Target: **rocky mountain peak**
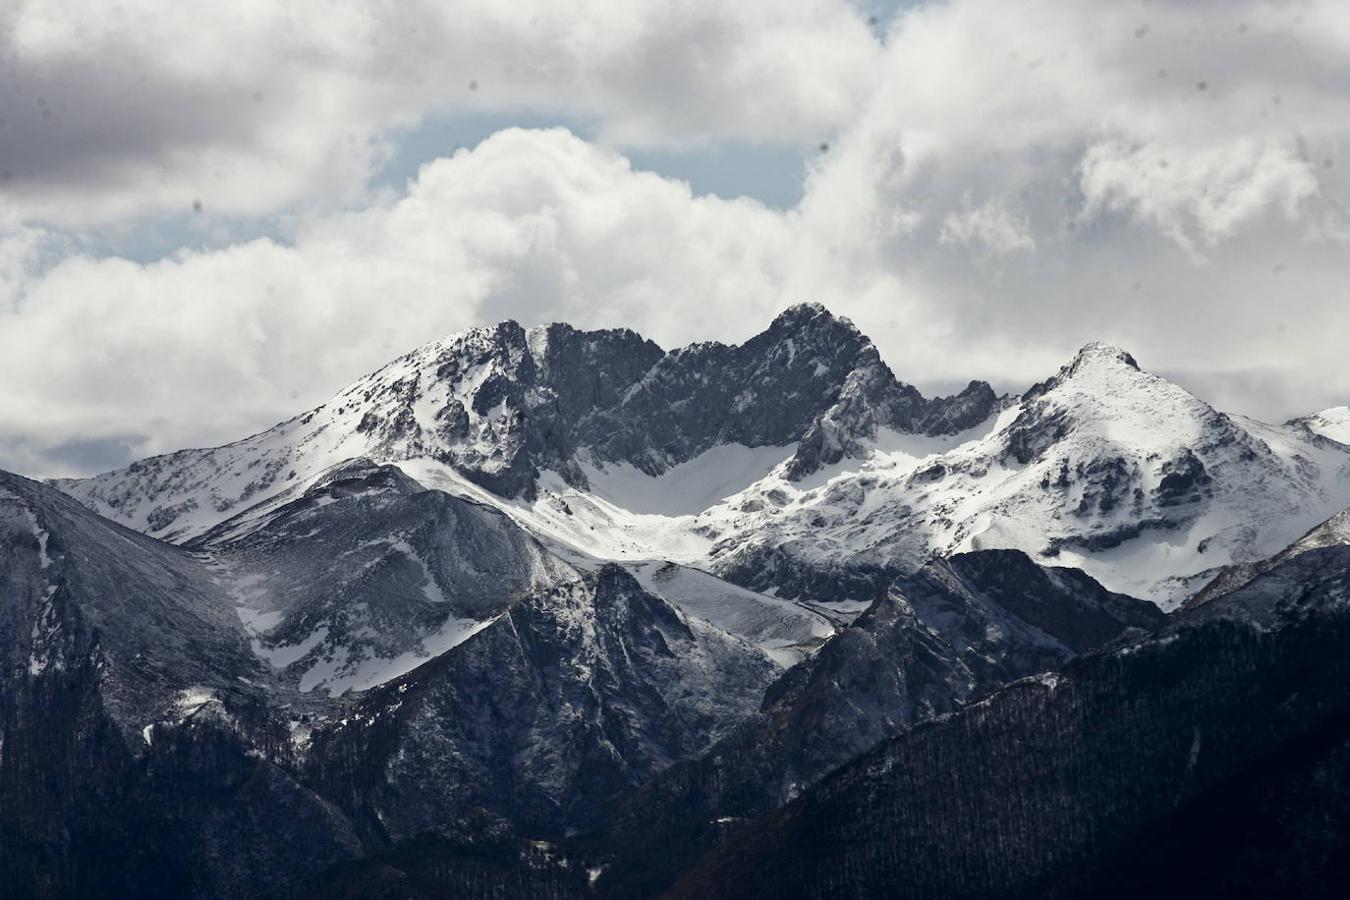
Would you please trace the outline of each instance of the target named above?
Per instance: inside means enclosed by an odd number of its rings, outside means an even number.
[[[1294,419],[1287,423],[1292,426],[1304,428],[1313,433],[1344,444],[1350,444],[1350,406],[1338,406],[1307,416]]]
[[[768,330],[772,332],[779,332],[809,329],[842,329],[857,333],[856,327],[848,318],[834,315],[827,307],[817,302],[803,302],[789,306],[777,315],[771,323]]]
[[[1135,370],[1140,368],[1134,357],[1127,351],[1114,345],[1099,341],[1093,341],[1086,344],[1079,350],[1070,366],[1075,369],[1090,365],[1123,365]]]
[[[1099,341],[1093,341],[1083,346],[1068,363],[1061,367],[1055,375],[1031,387],[1023,396],[1023,400],[1033,400],[1063,386],[1070,385],[1087,393],[1106,393],[1119,391],[1118,379],[1132,380],[1151,377],[1144,373],[1133,356],[1122,348]]]
[[[739,347],[722,348],[742,358],[744,364],[754,365],[768,374],[803,372],[811,379],[831,383],[836,391],[853,370],[881,365],[880,356],[870,339],[859,331],[849,319],[835,315],[820,303],[803,303],[786,308],[766,328]],[[722,345],[707,345],[714,348]]]

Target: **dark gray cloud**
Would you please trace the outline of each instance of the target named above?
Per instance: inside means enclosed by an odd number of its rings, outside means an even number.
[[[28,438],[0,439],[0,470],[26,472],[48,476],[68,476],[92,474],[120,468],[144,455],[144,449],[150,442],[149,435],[130,435],[121,437],[104,437],[63,441],[48,445],[37,440]]]
[[[449,5],[426,0],[348,6],[339,14],[327,3],[168,4],[151,0],[18,0],[0,9],[0,194],[12,219],[72,227],[150,213],[183,212],[197,204],[218,215],[262,215],[305,203],[332,206],[353,202],[389,151],[388,133],[433,115],[535,111],[593,122],[606,141],[651,148],[733,141],[804,146],[846,123],[865,95],[880,49],[861,12],[843,0],[811,0],[786,7],[770,3],[658,3],[641,7],[609,1],[575,6],[525,2],[506,7]]]

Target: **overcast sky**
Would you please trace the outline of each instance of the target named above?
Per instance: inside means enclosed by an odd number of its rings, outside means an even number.
[[[421,0],[189,3],[154,0],[8,0],[0,19],[0,467],[37,475],[89,473],[157,452],[236,439],[310,407],[405,350],[463,327],[502,320],[633,327],[664,345],[747,338],[787,304],[814,299],[857,321],[901,378],[939,393],[980,377],[1012,392],[1050,374],[1089,339],[1113,341],[1223,409],[1275,420],[1350,401],[1350,5],[1338,0],[950,0],[911,4],[835,0],[456,2]]]

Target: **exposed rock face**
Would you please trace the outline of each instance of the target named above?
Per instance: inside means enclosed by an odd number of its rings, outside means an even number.
[[[285,717],[271,708],[270,673],[251,651],[228,596],[189,555],[101,519],[52,489],[0,473],[0,786],[0,879],[15,896],[86,896],[116,893],[143,896],[221,895],[274,886],[319,870],[360,850],[345,819],[292,775]]]
[[[849,322],[812,303],[785,310],[766,330],[738,347],[706,342],[667,352],[627,330],[582,332],[561,324],[527,330],[510,321],[431,343],[362,379],[311,412],[234,445],[153,458],[96,478],[58,484],[97,511],[154,536],[189,541],[250,506],[307,486],[335,464],[358,457],[400,466],[419,479],[439,465],[445,490],[498,506],[540,536],[601,560],[666,558],[702,567],[754,590],[798,600],[871,602],[894,577],[914,571],[933,555],[1001,547],[1021,549],[1040,559],[1081,568],[1113,589],[1175,607],[1225,568],[1263,559],[1350,502],[1350,446],[1318,433],[1310,419],[1276,427],[1219,412],[1177,386],[1142,370],[1132,355],[1110,345],[1090,343],[1057,373],[1013,400],[976,381],[955,397],[927,399],[894,376],[872,343]],[[715,469],[748,456],[754,462],[716,478]],[[680,491],[691,480],[700,485],[696,507]],[[1334,432],[1330,410],[1317,427]]]
[[[616,566],[582,573],[555,559],[496,510],[418,488],[394,469],[356,462],[339,468],[306,492],[248,512],[188,550],[157,542],[107,521],[46,486],[0,474],[0,632],[5,660],[0,702],[0,872],[17,895],[58,896],[108,893],[110,884],[143,896],[215,896],[296,887],[318,872],[433,833],[448,844],[460,884],[482,883],[497,866],[535,865],[534,877],[501,876],[565,892],[579,875],[567,862],[543,863],[514,834],[557,834],[588,825],[614,797],[679,759],[695,756],[752,713],[779,668],[761,649],[677,611]],[[356,698],[323,680],[306,683],[316,667],[342,677],[332,657],[353,658],[371,648],[396,657],[404,672],[386,672]],[[451,616],[479,617],[463,640],[417,659],[447,607]],[[299,654],[291,638],[321,631],[326,636]],[[275,606],[240,607],[261,597]]]
[[[1307,428],[1313,432],[1344,444],[1350,444],[1350,406],[1337,406],[1311,415],[1293,420],[1288,424]]]
[[[977,382],[956,398],[928,400],[895,378],[874,347],[848,320],[837,318],[815,303],[787,309],[766,331],[740,346],[700,343],[668,353],[628,330],[581,332],[563,323],[527,330],[513,322],[473,330],[421,348],[357,382],[319,408],[237,444],[152,458],[89,480],[60,482],[61,487],[99,512],[156,536],[182,541],[198,535],[239,510],[348,458],[365,457],[385,463],[420,457],[435,457],[500,497],[534,496],[540,470],[553,470],[574,485],[586,485],[581,460],[627,464],[656,475],[717,445],[786,446],[803,439],[803,450],[791,465],[797,477],[858,447],[880,427],[945,435],[986,418],[998,402],[989,386]]]
[[[1141,370],[1132,356],[1117,348],[1091,343],[1057,373],[1002,409],[998,417],[952,443],[894,437],[823,485],[808,479],[798,486],[774,472],[708,515],[712,566],[726,576],[761,589],[777,588],[780,596],[811,597],[827,582],[856,599],[874,599],[887,578],[912,571],[933,555],[999,547],[1018,548],[1044,561],[1081,568],[1111,588],[1175,607],[1226,565],[1263,559],[1323,518],[1350,504],[1350,451],[1302,426],[1271,426],[1218,412],[1176,385]]]
[[[912,725],[958,709],[970,701],[1026,674],[1059,668],[1077,653],[1099,646],[1131,628],[1154,628],[1165,620],[1153,605],[1109,592],[1079,571],[1041,568],[1017,551],[987,551],[936,561],[895,584],[887,595],[821,649],[817,656],[790,671],[768,691],[761,714],[699,760],[673,768],[635,796],[608,827],[618,855],[601,880],[602,891],[645,896],[662,890],[682,866],[750,818],[765,814],[805,790],[836,767]]]
[[[1192,609],[1231,593],[1248,584],[1259,576],[1303,553],[1320,548],[1350,545],[1350,509],[1346,509],[1311,530],[1280,552],[1269,558],[1224,569],[1208,584],[1188,601],[1185,608]]]
[[[1281,893],[1324,895],[1334,873],[1344,870],[1342,851],[1350,832],[1340,812],[1320,840],[1265,844],[1241,820],[1250,812],[1286,828],[1343,808],[1350,676],[1343,648],[1350,634],[1350,550],[1339,546],[1304,553],[1139,643],[1071,661],[1061,673],[1022,681],[977,704],[900,736],[844,768],[798,800],[732,839],[684,877],[673,896],[879,895],[898,896],[1092,896],[1128,867],[1125,854],[1157,838],[1159,825],[1192,821],[1214,824],[1235,837],[1235,851],[1251,846],[1265,857],[1254,882],[1235,882],[1224,869],[1244,864],[1216,853],[1208,835],[1200,839],[1207,869],[1187,875],[1190,882],[1228,887],[1226,894],[1247,896],[1253,883]],[[1290,778],[1303,790],[1292,810],[1273,808],[1268,786]],[[1159,866],[1145,858],[1145,871],[1182,871],[1189,855],[1184,849]],[[1223,823],[1216,818],[1231,787],[1248,799]],[[1278,765],[1280,753],[1308,762]],[[1191,843],[1170,835],[1173,847]]]
[[[898,579],[886,594],[814,658],[785,675],[766,696],[766,712],[786,718],[776,726],[794,745],[782,797],[819,777],[876,742],[912,724],[951,711],[994,688],[1031,673],[1057,669],[1074,656],[1113,640],[1128,628],[1156,629],[1165,619],[1152,604],[1111,593],[1078,570],[1039,567],[1020,551],[981,551],[933,561],[913,575]]]
[[[193,687],[256,699],[263,693],[239,680],[266,681],[266,668],[252,653],[227,592],[215,583],[203,565],[189,555],[100,518],[57,491],[8,473],[0,473],[0,521],[3,531],[0,606],[1,649],[6,677],[41,679],[70,671],[100,671],[100,693],[132,738],[141,741],[140,728],[156,714],[177,707],[181,690]]]
[[[224,523],[190,544],[229,590],[257,652],[303,692],[363,690],[402,674],[461,642],[528,594],[580,579],[578,572],[553,556],[497,509],[436,491],[427,491],[396,468],[356,460],[331,469],[305,490],[284,493]]]
[[[555,834],[590,825],[608,803],[672,762],[698,754],[751,713],[776,669],[765,656],[748,653],[744,645],[684,617],[644,590],[624,570],[612,565],[586,580],[519,603],[502,618],[451,653],[366,697],[346,722],[315,737],[309,767],[367,831],[384,840],[409,839],[423,832],[448,831],[447,810],[486,810],[536,834]]]
[[[1280,427],[1222,414],[1109,345],[1093,344],[1021,398],[1001,398],[979,381],[954,397],[927,399],[895,376],[853,324],[811,304],[791,308],[741,346],[705,343],[668,352],[632,332],[499,324],[431,343],[360,380],[317,409],[236,444],[157,457],[114,473],[50,487],[0,473],[0,885],[19,895],[239,896],[543,896],[759,895],[1096,896],[1156,877],[1240,889],[1242,879],[1214,873],[1231,841],[1254,885],[1315,893],[1350,847],[1350,696],[1342,650],[1350,631],[1349,525],[1350,466],[1335,410]],[[1201,866],[1193,873],[1167,835],[1185,829]],[[1211,583],[1172,619],[1118,590],[1170,607]]]
[[[784,321],[811,338],[806,348],[815,350],[832,339],[847,352],[846,365],[835,367],[845,372],[842,386],[804,432],[760,443],[772,444],[800,440],[796,452],[787,465],[788,478],[798,479],[845,458],[866,455],[868,441],[877,437],[879,429],[888,428],[907,433],[934,435],[954,435],[986,420],[1000,402],[987,382],[972,382],[962,393],[946,398],[925,399],[914,387],[898,381],[882,361],[875,347],[845,320],[833,319],[821,307],[796,307],[781,317],[766,335],[774,334],[774,327],[785,330]],[[768,396],[782,389],[767,383],[763,393]],[[788,384],[789,397],[802,391],[800,386]],[[799,352],[795,342],[791,345],[793,352]]]

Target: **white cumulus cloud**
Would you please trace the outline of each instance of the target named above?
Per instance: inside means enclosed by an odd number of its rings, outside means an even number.
[[[191,25],[167,16],[106,77],[119,91],[147,69],[147,89],[201,100],[200,117],[134,134],[154,113],[110,94],[86,93],[135,126],[88,157],[89,181],[61,182],[58,152],[43,176],[22,178],[28,211],[84,202],[108,214],[183,196],[198,184],[199,146],[222,147],[220,183],[238,187],[238,209],[292,209],[293,238],[254,241],[145,264],[69,255],[58,232],[26,224],[0,245],[0,463],[45,472],[93,467],[97,459],[228,439],[301,410],[402,351],[465,326],[508,318],[636,328],[668,346],[699,339],[742,340],[787,303],[818,299],[871,333],[899,375],[933,391],[979,376],[1012,391],[1048,374],[1086,340],[1122,342],[1148,367],[1174,376],[1230,409],[1275,418],[1350,400],[1343,336],[1350,332],[1345,259],[1350,158],[1350,9],[1331,0],[1150,3],[951,0],[922,4],[900,15],[878,45],[853,9],[821,1],[779,16],[767,5],[582,6],[572,19],[542,4],[528,21],[486,5],[462,7],[454,23],[432,7],[412,6],[404,28],[379,4],[297,37],[269,6],[208,23],[238,37],[269,23],[243,47],[234,84],[249,115],[226,139],[212,121],[232,68],[198,34],[153,63],[141,61]],[[354,154],[351,171],[364,172],[394,123],[438,103],[486,103],[551,106],[599,119],[595,142],[562,130],[509,130],[423,169],[404,194],[289,208],[301,196],[337,197],[362,180],[324,153]],[[801,204],[787,211],[692,193],[687,183],[636,170],[606,142],[793,141],[833,128],[828,152],[814,155]],[[21,6],[27,59],[50,58],[52,73],[70,70],[72,35],[34,27],[44,5]],[[244,76],[285,58],[261,102]],[[289,90],[314,92],[285,101],[297,124],[265,109]],[[304,53],[269,53],[266,42],[307,46]],[[92,25],[92,47],[108,45],[100,15]],[[496,49],[491,59],[471,56],[474,41]],[[329,140],[348,126],[354,143]],[[474,23],[472,42],[455,22]]]

